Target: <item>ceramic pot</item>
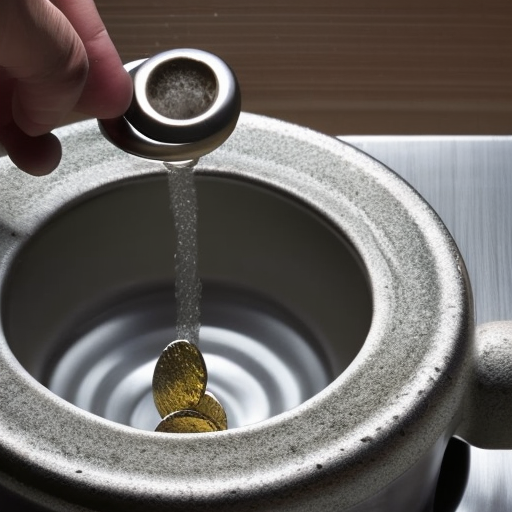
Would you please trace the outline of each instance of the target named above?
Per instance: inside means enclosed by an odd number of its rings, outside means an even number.
[[[205,284],[205,357],[211,359],[213,384],[226,401],[233,429],[213,434],[159,434],[146,429],[148,384],[138,385],[173,334],[173,229],[168,207],[166,169],[160,164],[128,155],[104,141],[95,122],[84,122],[59,130],[65,158],[55,174],[37,179],[20,174],[5,158],[0,159],[0,275],[1,297],[0,371],[0,480],[5,503],[28,510],[76,511],[343,511],[423,511],[429,508],[446,442],[455,435],[484,448],[510,447],[512,329],[508,323],[484,325],[475,331],[470,283],[457,247],[436,214],[408,184],[373,158],[335,139],[278,121],[244,113],[230,140],[200,161],[196,168],[199,203],[200,271]]]

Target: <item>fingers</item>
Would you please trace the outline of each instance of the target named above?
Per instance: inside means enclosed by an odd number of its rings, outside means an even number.
[[[86,51],[80,39],[64,15],[47,0],[3,0],[6,14],[0,22],[0,64],[11,78],[15,79],[15,86],[12,93],[12,118],[22,131],[31,136],[37,136],[47,133],[61,121],[64,115],[71,111],[80,97],[87,77],[88,65]]]
[[[93,117],[104,118],[110,118],[120,116],[128,109],[132,96],[132,80],[122,66],[120,58],[113,44],[97,11],[93,0],[53,0],[53,2],[71,22],[83,43],[89,60],[89,71],[83,92],[77,104],[76,109]]]
[[[9,77],[5,71],[0,67],[0,157],[7,152],[14,163],[21,169],[33,175],[42,175],[47,174],[57,167],[61,156],[61,149],[59,141],[53,135],[49,134],[36,137],[32,137],[23,132],[14,121],[12,115],[12,98],[15,84],[15,80]]]
[[[58,165],[61,155],[61,148],[58,139],[49,133],[75,105],[81,95],[87,75],[88,67],[85,49],[79,37],[61,12],[47,0],[2,0],[0,23],[0,142],[16,165],[30,174],[42,175],[52,171]]]
[[[57,166],[61,155],[60,145],[57,139],[48,133],[72,110],[78,110],[94,117],[104,118],[115,117],[124,113],[128,107],[132,97],[132,84],[108,35],[92,0],[29,0],[0,0],[0,151],[2,144],[16,165],[30,173],[39,175],[48,173]]]
[[[53,134],[49,133],[40,136],[34,137],[29,136],[25,133],[13,122],[0,129],[0,140],[10,158],[15,165],[22,170],[35,176],[40,176],[48,174],[58,166],[61,158],[61,146],[59,140]],[[2,148],[0,145],[0,153]]]

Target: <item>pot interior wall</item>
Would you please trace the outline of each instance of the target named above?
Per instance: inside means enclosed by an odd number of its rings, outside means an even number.
[[[294,407],[324,388],[350,364],[363,344],[370,326],[372,311],[371,293],[364,269],[350,243],[315,212],[284,194],[241,180],[198,175],[200,273],[203,281],[201,347],[209,369],[211,390],[225,403],[231,428],[264,419]],[[2,320],[10,348],[27,371],[57,394],[83,408],[107,418],[140,428],[153,429],[158,418],[151,399],[151,380],[155,359],[175,334],[174,269],[174,234],[166,177],[161,175],[121,183],[98,190],[56,214],[18,251],[4,287]]]

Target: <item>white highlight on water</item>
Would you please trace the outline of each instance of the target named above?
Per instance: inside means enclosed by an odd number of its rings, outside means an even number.
[[[197,199],[193,171],[195,161],[179,163],[163,162],[168,171],[168,179],[170,195],[170,204],[174,219],[176,234],[175,274],[175,292],[177,304],[177,338],[187,340],[191,343],[197,344],[199,340],[201,284],[198,272],[197,214]]]

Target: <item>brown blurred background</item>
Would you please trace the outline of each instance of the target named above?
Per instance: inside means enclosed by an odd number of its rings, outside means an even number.
[[[96,0],[97,6],[116,46],[125,62],[177,47],[196,47],[214,52],[226,60],[237,73],[242,88],[244,110],[274,116],[334,134],[512,134],[512,0],[388,0]]]

